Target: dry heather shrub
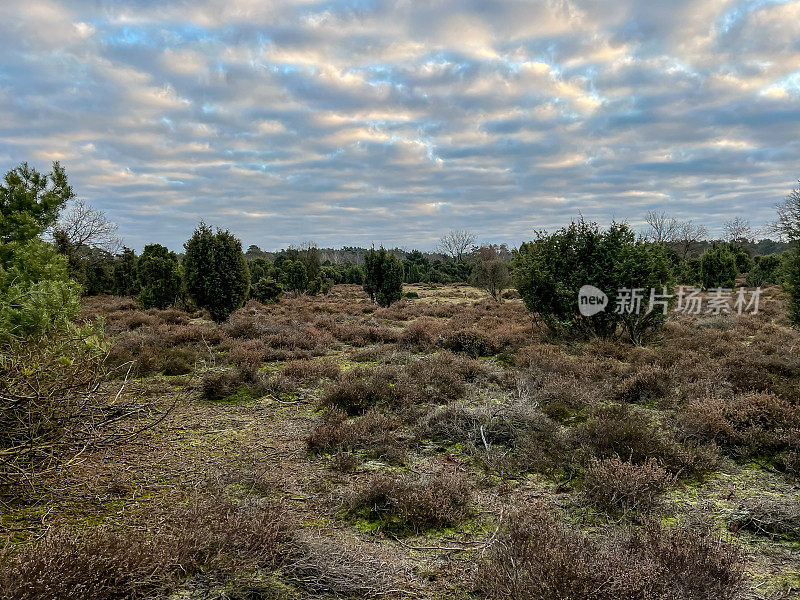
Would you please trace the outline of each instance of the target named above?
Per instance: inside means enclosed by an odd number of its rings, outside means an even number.
[[[467,515],[472,501],[472,492],[469,482],[461,476],[454,474],[441,474],[432,478],[409,478],[395,479],[385,475],[376,476],[360,491],[353,494],[345,501],[349,514],[361,516],[377,522],[380,529],[398,533],[419,532],[427,529],[443,527],[455,524]]]
[[[800,539],[800,504],[790,499],[778,498],[749,498],[740,504],[730,515],[728,519],[730,530],[746,529],[762,535],[793,541]]]
[[[590,459],[583,482],[583,496],[590,504],[606,512],[613,513],[619,511],[644,510],[651,509],[659,503],[663,494],[675,483],[675,476],[660,466],[656,458],[650,458],[640,465],[627,461],[622,461],[618,456],[607,459]]]
[[[239,341],[232,341],[229,348],[228,359],[229,363],[245,369],[258,369],[263,363],[269,351],[265,343],[259,339]]]
[[[427,351],[433,348],[445,325],[440,320],[428,317],[421,317],[407,325],[400,336],[399,343],[401,347],[421,351]]]
[[[346,415],[343,411],[332,411],[326,420],[313,430],[307,440],[308,447],[312,452],[327,453],[342,453],[363,450],[372,458],[382,458],[392,462],[402,462],[405,455],[405,449],[399,441],[396,431],[399,426],[398,420],[371,409],[364,415],[348,421]]]
[[[402,382],[411,387],[416,388],[418,398],[423,401],[434,403],[442,403],[462,397],[466,394],[467,389],[464,380],[467,373],[474,377],[478,371],[483,369],[479,364],[473,369],[469,366],[459,362],[450,352],[428,357],[410,362],[404,369],[402,375]]]
[[[530,406],[516,405],[471,408],[460,403],[434,408],[418,422],[413,432],[417,440],[429,439],[446,444],[464,443],[466,452],[484,458],[492,459],[498,448],[503,450],[499,454],[507,455],[509,450],[513,452],[503,467],[526,471],[542,471],[560,464],[564,460],[566,449],[559,427],[547,417]]]
[[[123,332],[114,337],[108,355],[107,364],[112,367],[116,367],[121,377],[127,372],[128,363],[132,364],[131,372],[138,376],[145,376],[156,373],[163,373],[167,375],[175,375],[186,374],[192,371],[201,357],[200,349],[193,345],[171,345],[168,339],[164,338],[162,334],[154,331],[148,327],[130,331]]]
[[[800,428],[800,408],[773,394],[765,393],[751,393],[728,398],[693,399],[679,416],[680,421],[688,433],[712,440],[737,455],[755,456],[773,455],[780,452],[793,450],[793,432]]]
[[[525,511],[512,514],[486,559],[480,563],[475,581],[478,592],[485,598],[508,600],[688,600],[711,598],[724,600],[736,597],[742,588],[742,557],[738,549],[716,537],[678,528],[666,529],[650,522],[640,532],[598,541],[572,529],[539,506]]]
[[[658,366],[647,365],[622,381],[616,392],[616,399],[621,402],[638,403],[650,403],[662,400],[672,394],[673,380],[669,372]]]
[[[305,359],[300,359],[288,362],[281,371],[284,376],[300,380],[327,378],[332,379],[336,379],[342,371],[338,363],[332,359],[311,360]]]
[[[643,464],[652,457],[658,459],[663,467],[676,474],[688,472],[698,475],[715,470],[717,463],[716,453],[712,447],[679,442],[669,429],[661,425],[652,424],[644,413],[634,410],[628,405],[613,404],[596,408],[588,421],[582,424],[572,432],[574,441],[585,449],[589,449],[598,458],[626,457],[635,464]]]
[[[155,327],[159,322],[157,317],[141,310],[125,311],[118,319],[114,319],[114,329],[119,331],[126,330],[134,330],[144,326],[148,326]]]
[[[16,556],[3,556],[0,568],[0,597],[9,600],[67,600],[166,597],[185,576],[201,572],[222,580],[237,571],[256,568],[275,569],[283,565],[291,549],[291,531],[282,510],[273,504],[249,502],[234,505],[230,500],[218,497],[175,509],[158,528],[116,530],[103,526],[81,534],[65,530],[51,530],[37,543],[26,546]]]
[[[199,387],[202,395],[205,399],[213,401],[224,400],[238,393],[242,393],[244,397],[259,397],[272,392],[276,385],[274,380],[267,379],[265,375],[246,368],[235,368],[237,369],[206,371],[201,377]]]
[[[385,404],[393,404],[396,397],[396,393],[392,386],[394,375],[389,369],[368,369],[357,367],[348,371],[341,373],[338,380],[327,387],[323,395],[320,403],[322,407],[337,408],[352,416],[362,414],[372,407]]]
[[[492,355],[496,353],[498,349],[492,340],[485,333],[472,329],[463,329],[446,333],[437,340],[436,345],[454,352],[463,353],[471,357],[476,358]]]

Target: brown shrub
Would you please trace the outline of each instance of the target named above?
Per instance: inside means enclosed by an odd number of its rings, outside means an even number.
[[[665,600],[705,598],[726,599],[735,597],[742,588],[742,555],[735,547],[714,536],[677,528],[666,529],[649,522],[642,531],[598,542],[574,530],[539,507],[512,514],[487,558],[480,563],[475,583],[481,596],[489,599],[520,600],[586,599],[599,600]]]
[[[268,349],[265,343],[259,339],[253,339],[233,343],[230,347],[228,357],[230,363],[243,369],[258,370],[263,363],[268,353]]]
[[[466,479],[454,474],[442,474],[432,478],[423,479],[417,478],[396,479],[383,475],[375,476],[367,486],[347,499],[346,504],[349,513],[376,521],[380,529],[400,534],[447,526],[454,524],[466,516],[472,501],[472,490]]]
[[[398,439],[396,431],[399,425],[398,420],[371,409],[362,416],[348,421],[344,412],[334,411],[325,421],[315,428],[307,439],[307,444],[310,451],[324,453],[348,453],[360,450],[366,451],[369,457],[383,459],[393,462],[402,462],[406,451]]]
[[[412,322],[406,326],[399,338],[399,343],[401,347],[421,351],[427,351],[433,348],[444,326],[440,320],[428,317],[422,317]]]
[[[304,359],[291,361],[286,364],[282,370],[282,374],[287,377],[301,380],[326,378],[331,379],[337,379],[341,371],[339,364],[333,359],[310,360]]]
[[[107,364],[111,367],[120,367],[116,370],[120,376],[124,376],[127,371],[128,362],[133,364],[131,371],[134,375],[143,376],[158,373],[163,373],[167,375],[177,375],[189,373],[194,369],[201,356],[200,351],[196,346],[176,345],[170,345],[161,334],[147,327],[132,331],[123,332],[114,337],[108,355]]]
[[[642,510],[651,509],[659,503],[662,495],[675,483],[675,476],[660,466],[656,458],[650,458],[640,465],[627,461],[622,461],[618,456],[606,459],[590,459],[583,482],[583,495],[588,502],[601,510],[611,513],[619,511]]]
[[[589,448],[594,455],[599,458],[625,457],[635,464],[645,464],[651,457],[658,459],[662,466],[674,473],[693,473],[698,475],[711,471],[717,466],[715,448],[689,443],[681,443],[666,426],[652,423],[644,413],[632,409],[627,405],[615,404],[596,408],[588,421],[582,424],[573,431],[574,441],[584,449]]]
[[[352,416],[362,414],[372,407],[383,404],[393,404],[397,396],[396,392],[393,388],[394,374],[388,369],[368,369],[356,367],[348,371],[341,373],[338,380],[327,387],[320,402],[321,407],[337,408]]]
[[[747,498],[728,516],[729,528],[733,530],[746,529],[762,535],[793,541],[800,538],[800,505],[792,499],[776,498]]]
[[[616,392],[616,399],[621,402],[638,403],[650,403],[660,401],[671,394],[673,385],[672,376],[662,367],[647,365],[622,381]]]
[[[498,349],[491,339],[485,334],[479,331],[470,329],[464,329],[446,333],[437,340],[436,345],[454,352],[464,353],[471,357],[476,358],[483,356],[488,356],[496,353]]]
[[[60,599],[65,600],[91,598],[96,600],[168,595],[184,577],[202,571],[221,580],[239,570],[258,568],[275,569],[284,564],[290,553],[291,533],[281,509],[275,505],[262,502],[233,503],[221,497],[196,502],[174,510],[159,528],[146,531],[130,529],[116,531],[109,527],[101,526],[84,533],[52,529],[37,543],[26,546],[13,557],[4,556],[0,569],[0,597],[10,600]]]
[[[206,400],[216,401],[225,400],[235,395],[240,399],[256,398],[272,392],[276,384],[274,379],[268,379],[264,374],[253,371],[247,368],[234,368],[236,369],[205,371],[200,379],[199,386],[202,395]]]
[[[767,393],[750,393],[727,398],[692,399],[678,417],[688,435],[696,435],[713,441],[738,456],[770,456],[780,452],[792,450],[792,432],[800,426],[800,408],[773,394]]]

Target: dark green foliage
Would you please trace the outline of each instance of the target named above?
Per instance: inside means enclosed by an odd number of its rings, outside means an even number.
[[[183,262],[183,266],[187,292],[197,305],[208,310],[212,318],[218,322],[224,321],[232,312],[241,307],[248,296],[250,285],[250,274],[242,250],[241,241],[227,230],[212,231],[210,227],[201,222],[191,238],[184,245],[186,252]]]
[[[725,288],[733,288],[738,271],[736,255],[731,251],[731,246],[727,244],[715,243],[712,248],[705,252],[700,258],[700,268],[701,282],[704,288],[708,289],[720,287]]]
[[[736,244],[731,244],[731,250],[736,259],[737,269],[739,273],[749,273],[752,269],[754,265],[754,261],[750,254],[741,246]]]
[[[381,247],[379,250],[371,249],[365,257],[364,270],[365,274],[363,287],[370,297],[372,301],[383,307],[388,306],[402,297],[403,271],[402,263],[394,256]]]
[[[615,314],[613,297],[621,288],[670,289],[672,284],[670,264],[661,245],[636,240],[635,233],[625,224],[614,223],[608,230],[603,231],[595,224],[580,220],[552,234],[538,233],[536,240],[523,244],[515,254],[513,274],[514,282],[527,308],[533,312],[556,334],[589,335],[608,337],[615,335],[620,326],[636,344],[642,342],[646,335],[659,328],[665,319],[660,308],[648,313],[646,298],[641,313]],[[590,317],[583,317],[579,312],[578,293],[583,285],[591,285],[609,294],[609,304],[604,311]]]
[[[257,258],[255,259],[249,260],[248,265],[251,277],[251,287],[263,278],[270,277],[277,280],[280,274],[271,261],[264,258]]]
[[[179,263],[177,255],[160,244],[151,244],[146,246],[137,263],[137,275],[140,288],[139,300],[144,308],[158,308],[162,309],[175,303],[181,295],[182,282]]]
[[[318,248],[312,245],[298,252],[297,260],[299,260],[305,267],[309,281],[313,281],[320,275],[321,265],[320,257]]]
[[[55,252],[52,246],[39,239],[33,239],[24,243],[12,242],[0,245],[0,340],[9,334],[33,338],[54,330],[62,330],[73,320],[79,310],[80,286],[68,278],[66,259]]]
[[[783,261],[782,255],[776,254],[755,257],[754,267],[748,273],[746,281],[746,285],[750,287],[757,287],[769,284],[775,284],[780,283],[782,274],[781,269]]]
[[[320,275],[309,283],[307,291],[311,295],[316,295],[320,293],[327,295],[331,290],[334,284],[333,279]]]
[[[0,242],[5,243],[13,241],[25,242],[38,236],[55,223],[60,209],[75,196],[67,181],[66,173],[58,162],[54,162],[50,174],[44,174],[24,163],[6,173],[0,186]]]
[[[113,267],[113,283],[112,290],[115,295],[126,296],[135,296],[139,294],[139,285],[137,271],[138,258],[132,249],[125,247],[120,255],[117,256]]]
[[[322,282],[320,278],[317,278],[311,281],[310,281],[307,289],[307,293],[312,296],[315,296],[320,293]]]
[[[250,289],[250,296],[254,299],[263,304],[265,304],[278,301],[283,292],[283,289],[281,285],[271,277],[266,277],[258,280]]]
[[[280,263],[280,268],[282,272],[281,277],[281,282],[284,288],[292,292],[296,295],[302,294],[307,291],[309,282],[306,267],[300,260],[287,260]]]
[[[784,279],[784,286],[789,295],[789,300],[790,318],[794,324],[800,326],[800,241],[797,241],[793,249],[787,253],[787,257],[783,265]]]
[[[680,261],[674,268],[674,277],[677,284],[684,285],[690,285],[692,286],[701,285],[701,281],[700,262],[699,258],[692,258]]]

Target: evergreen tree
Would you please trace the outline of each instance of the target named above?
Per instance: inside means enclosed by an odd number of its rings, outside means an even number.
[[[150,244],[145,247],[137,263],[137,273],[140,289],[139,300],[144,308],[156,308],[163,309],[175,303],[180,298],[182,285],[179,261],[177,255],[160,244]]]
[[[714,243],[712,248],[706,251],[700,258],[700,276],[703,287],[707,289],[720,287],[725,288],[733,288],[735,284],[735,280],[738,273],[736,257],[730,249],[728,244]]]
[[[403,267],[401,261],[381,247],[377,252],[373,247],[366,255],[364,265],[364,281],[363,288],[369,295],[372,301],[383,307],[388,306],[402,297],[403,275]]]
[[[207,309],[214,320],[218,322],[224,321],[234,311],[243,305],[249,294],[250,276],[246,260],[242,251],[241,241],[227,230],[212,231],[210,227],[201,222],[191,238],[184,245],[186,250],[183,265],[186,289],[189,296],[199,307]]]
[[[134,250],[125,247],[120,255],[116,258],[113,270],[113,293],[122,296],[135,296],[139,294],[139,283],[137,275],[137,266],[138,260]]]

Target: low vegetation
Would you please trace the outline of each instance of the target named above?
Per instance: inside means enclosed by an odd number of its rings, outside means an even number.
[[[312,244],[271,255],[251,246],[244,254],[233,236],[200,226],[183,259],[158,244],[110,258],[112,268],[84,277],[121,293],[86,295],[71,275],[90,264],[79,245],[40,240],[72,195],[58,166],[47,177],[21,169],[5,176],[0,203],[16,197],[22,214],[0,210],[0,426],[0,495],[4,536],[0,565],[0,598],[371,598],[600,599],[789,598],[798,593],[797,484],[800,468],[800,364],[791,275],[795,245],[785,257],[747,261],[747,243],[736,236],[716,247],[695,239],[696,228],[677,228],[683,238],[638,239],[624,224],[605,230],[582,221],[523,245],[509,264],[517,290],[505,290],[507,249],[496,247],[471,255],[468,232],[455,232],[442,243],[450,258],[372,249],[366,269],[354,249],[340,251],[355,259],[333,264]],[[610,311],[595,321],[578,311],[577,291],[585,282],[610,291],[619,286],[728,285],[732,264],[741,285],[746,267],[764,285],[759,314],[664,312],[645,317]],[[218,294],[208,280],[224,271],[234,279],[230,296]],[[719,290],[693,290],[706,301]]]

